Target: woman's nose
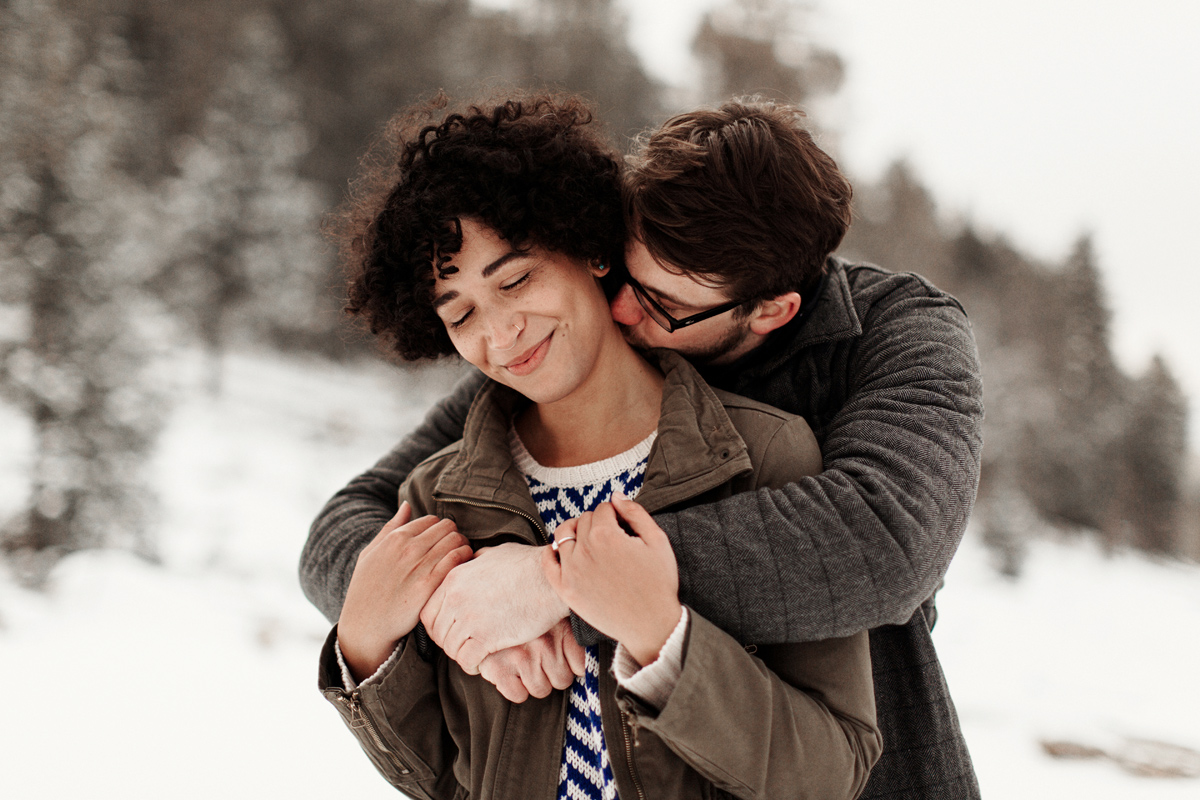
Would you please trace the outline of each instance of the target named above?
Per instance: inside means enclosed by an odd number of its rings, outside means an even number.
[[[610,309],[613,320],[622,325],[634,326],[641,322],[645,313],[634,294],[630,285],[626,282],[610,302]]]
[[[494,321],[492,325],[489,336],[489,345],[493,350],[502,351],[512,349],[516,344],[523,327],[511,317]]]

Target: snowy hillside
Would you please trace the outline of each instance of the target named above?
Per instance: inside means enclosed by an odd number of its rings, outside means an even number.
[[[419,387],[403,374],[383,367],[350,371],[322,364],[236,357],[225,364],[225,394],[215,399],[197,392],[175,412],[153,468],[162,506],[159,535],[162,567],[116,552],[77,553],[54,570],[46,593],[29,593],[0,576],[0,678],[7,690],[0,699],[0,796],[7,798],[394,798],[315,689],[315,657],[328,625],[298,592],[294,566],[311,518],[329,494],[386,450],[453,381],[449,370],[424,373]],[[1137,750],[1128,740],[1156,740],[1200,751],[1200,684],[1193,676],[1200,659],[1200,568],[1158,563],[1133,555],[1106,558],[1086,545],[1035,544],[1020,582],[1008,582],[988,568],[986,551],[969,535],[946,581],[935,637],[987,798],[1200,798],[1200,779],[1136,777],[1110,757],[1064,760],[1046,756],[1040,740],[1099,748],[1133,766],[1188,756],[1161,747]],[[12,511],[21,499],[28,434],[10,410],[0,408],[0,516]]]

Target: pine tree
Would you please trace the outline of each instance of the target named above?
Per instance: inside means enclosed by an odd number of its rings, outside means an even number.
[[[101,544],[123,545],[149,553],[143,526],[147,500],[138,480],[144,459],[162,421],[163,401],[145,375],[165,331],[142,287],[157,268],[155,207],[139,176],[142,142],[153,140],[154,128],[137,95],[138,70],[108,16],[69,20],[52,0],[17,0],[0,9],[0,193],[0,301],[21,321],[0,344],[0,393],[30,416],[35,430],[36,449],[28,510],[3,525],[4,549],[52,553]]]
[[[770,99],[801,105],[812,97],[836,90],[844,76],[844,65],[836,54],[815,45],[805,37],[804,7],[793,0],[733,0],[704,15],[693,43],[693,50],[703,65],[702,99],[709,102],[719,102],[738,95],[757,94]]]
[[[231,340],[252,341],[332,327],[336,311],[320,306],[330,259],[317,233],[323,201],[314,183],[299,178],[299,164],[311,144],[298,99],[287,83],[286,43],[278,25],[268,14],[255,14],[235,26],[231,61],[211,96],[197,136],[181,138],[175,149],[179,175],[165,182],[164,191],[172,249],[171,263],[155,284],[176,313],[190,320],[217,362]]]
[[[1179,385],[1161,356],[1155,355],[1146,373],[1134,383],[1120,445],[1121,465],[1123,469],[1120,493],[1123,515],[1133,532],[1133,545],[1147,551],[1167,555],[1181,555],[1186,547],[1180,533],[1187,451],[1187,403]]]

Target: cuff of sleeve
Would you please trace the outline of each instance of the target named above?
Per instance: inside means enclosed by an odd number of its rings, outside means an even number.
[[[682,673],[685,644],[689,618],[688,608],[684,606],[678,623],[664,644],[655,661],[642,668],[623,645],[618,644],[614,656],[613,671],[619,685],[656,710],[661,710],[666,704]]]
[[[378,681],[379,677],[397,660],[404,644],[404,638],[399,642],[387,660],[382,663],[372,675],[367,678],[360,684],[355,682],[345,661],[339,643],[335,638],[334,648],[338,665],[340,669],[343,687],[348,692],[352,692],[360,686],[366,685]]]

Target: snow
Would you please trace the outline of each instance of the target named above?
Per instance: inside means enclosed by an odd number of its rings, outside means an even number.
[[[29,591],[0,576],[0,715],[1,790],[5,798],[261,798],[394,797],[315,687],[317,653],[329,627],[298,591],[294,567],[311,519],[327,497],[391,446],[454,381],[451,367],[415,374],[378,366],[348,367],[243,355],[225,359],[219,398],[193,389],[175,411],[152,468],[162,510],[158,525],[161,565],[114,551],[77,553],[57,565],[44,592]],[[986,798],[1198,798],[1200,779],[1159,779],[1130,776],[1110,760],[1063,761],[1044,756],[1038,741],[1051,738],[1116,749],[1128,738],[1153,739],[1200,750],[1200,691],[1193,675],[1200,658],[1200,568],[1125,554],[1108,557],[1084,542],[1034,541],[1020,581],[1004,580],[989,567],[987,553],[969,532],[945,584],[935,636]],[[32,439],[19,417],[0,406],[0,516],[15,510]],[[184,356],[200,386],[202,362]]]

